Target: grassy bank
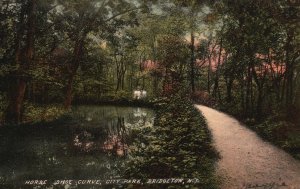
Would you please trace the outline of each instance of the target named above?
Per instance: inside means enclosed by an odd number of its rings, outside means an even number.
[[[62,105],[58,104],[39,104],[35,103],[25,102],[22,117],[22,122],[19,124],[31,124],[41,122],[48,122],[53,121],[59,118],[67,113],[67,112],[63,107]],[[2,106],[0,109],[0,126],[5,124],[4,121],[4,114],[6,106]]]
[[[184,188],[194,188],[211,189],[218,188],[217,180],[214,174],[214,165],[217,158],[217,154],[211,144],[211,136],[203,116],[195,109],[193,105],[188,99],[179,96],[175,96],[170,99],[159,100],[154,103],[157,110],[157,115],[154,123],[154,127],[150,128],[144,128],[136,130],[135,134],[139,140],[133,150],[133,157],[130,161],[126,176],[132,178],[151,178],[155,179],[162,178],[177,178],[194,179],[195,182],[189,184],[185,183]],[[162,185],[147,185],[142,188],[183,188],[183,185],[173,184],[166,184]]]

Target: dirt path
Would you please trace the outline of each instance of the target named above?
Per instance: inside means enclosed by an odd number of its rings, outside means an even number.
[[[224,178],[222,189],[244,189],[248,188],[263,189],[300,189],[300,161],[296,160],[284,151],[264,141],[253,132],[242,125],[235,119],[225,114],[210,108],[199,105],[195,105],[203,114],[207,120],[209,128],[212,133],[215,147],[220,152],[221,158],[219,162],[218,161],[217,173]]]

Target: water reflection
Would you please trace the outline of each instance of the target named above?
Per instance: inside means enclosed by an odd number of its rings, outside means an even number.
[[[147,113],[147,112],[142,109],[138,107],[138,108],[135,109],[133,115],[136,117],[145,117],[146,119]]]
[[[129,134],[125,128],[125,124],[124,117],[118,117],[115,121],[111,121],[111,123],[107,123],[106,128],[103,129],[101,137],[97,134],[101,133],[96,130],[88,130],[84,129],[81,131],[75,133],[73,141],[73,145],[76,150],[83,152],[102,152],[106,153],[110,155],[125,156],[128,150],[128,142]]]
[[[111,107],[110,106],[106,107],[96,108],[88,106],[77,107],[74,111],[74,117],[78,118],[77,122],[80,122],[80,128],[76,127],[73,138],[73,144],[74,150],[85,153],[105,153],[106,155],[125,156],[128,154],[129,150],[128,146],[129,146],[132,140],[131,135],[131,128],[139,126],[152,125],[153,123],[153,113],[147,109],[143,108],[129,108],[123,107],[119,108]]]
[[[129,147],[134,140],[133,129],[153,126],[154,112],[151,110],[143,108],[127,107],[105,106],[80,106],[73,109],[71,119],[61,122],[53,124],[47,124],[14,128],[0,128],[0,177],[3,182],[13,183],[30,179],[60,179],[64,178],[75,179],[102,179],[119,176],[124,166],[124,160],[130,153]]]

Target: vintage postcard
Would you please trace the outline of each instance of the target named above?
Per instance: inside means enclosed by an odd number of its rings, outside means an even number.
[[[0,0],[0,189],[195,189],[300,189],[300,2],[295,0],[6,0]]]

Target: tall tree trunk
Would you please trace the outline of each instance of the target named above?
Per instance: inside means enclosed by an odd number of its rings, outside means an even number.
[[[240,91],[241,104],[241,108],[243,112],[243,116],[246,116],[246,112],[245,97],[245,92],[244,88],[245,88],[243,77],[241,80],[240,88],[241,86]]]
[[[212,52],[209,52],[207,56],[208,58],[208,65],[209,63],[207,70],[208,74],[207,72],[207,91],[210,95],[211,91],[210,90],[211,86],[211,82],[212,68],[211,70],[212,65],[212,61],[213,53],[215,49],[216,45],[216,43],[215,43],[212,48],[211,51]],[[208,45],[208,49],[209,47],[211,45]],[[211,40],[209,44],[212,42]]]
[[[30,0],[27,4],[23,3],[21,6],[20,21],[16,36],[16,45],[15,64],[20,66],[17,73],[13,74],[12,80],[12,84],[9,93],[9,102],[8,106],[6,110],[5,119],[6,122],[9,123],[17,124],[21,122],[21,118],[23,102],[26,88],[26,79],[23,75],[25,71],[29,69],[29,68],[33,63],[34,48],[35,28],[35,24],[36,0]],[[21,53],[21,43],[22,37],[24,33],[23,24],[25,13],[27,16],[27,29],[25,46],[24,51],[23,49],[24,54]]]
[[[226,82],[226,100],[228,103],[232,101],[232,90],[233,80],[234,82],[233,78],[229,78],[229,80],[230,81]]]
[[[85,36],[81,39],[77,41],[76,40],[75,46],[73,52],[73,61],[72,61],[70,66],[69,67],[69,74],[66,86],[66,93],[64,105],[64,108],[68,110],[71,108],[73,88],[73,82],[78,69],[79,68],[82,55],[83,45]]]
[[[246,97],[245,106],[246,116],[249,116],[250,115],[250,111],[249,111],[251,107],[250,108],[251,100],[251,79],[252,81],[251,72],[251,67],[252,66],[248,65],[247,72],[247,76],[246,91]]]
[[[21,118],[22,108],[23,101],[26,87],[26,82],[22,79],[15,79],[17,80],[13,83],[11,85],[9,93],[10,94],[9,103],[9,104],[6,110],[5,120],[7,124],[8,123],[17,124],[21,122]]]
[[[194,32],[192,29],[191,34],[191,44],[190,48],[191,52],[190,69],[190,84],[192,92],[195,92],[195,54],[194,56],[195,52],[195,39]]]
[[[213,91],[212,96],[216,98],[217,96],[217,94],[219,86],[219,70],[221,62],[222,50],[223,47],[222,46],[223,41],[221,37],[220,43],[220,47],[219,49],[218,60],[217,65],[215,78],[214,83],[214,87]]]
[[[263,99],[263,90],[262,86],[258,86],[258,94],[257,101],[256,112],[256,116],[257,120],[261,120],[262,116]]]
[[[210,88],[211,82],[210,84],[211,76],[211,56],[209,56],[208,59],[209,64],[207,70],[207,91],[210,95]]]
[[[68,79],[67,81],[66,90],[66,95],[64,105],[65,109],[68,109],[66,110],[70,109],[72,102],[72,98],[73,84],[74,76],[75,75],[71,74]]]
[[[293,87],[294,83],[293,79],[294,77],[294,61],[291,55],[294,49],[293,50],[293,45],[291,44],[294,36],[294,34],[293,30],[289,30],[287,36],[287,40],[285,50],[286,48],[286,71],[285,75],[286,87],[286,92],[285,96],[286,102],[286,106],[289,108],[292,104],[293,100],[294,86]]]
[[[261,66],[260,69],[260,76],[259,78],[256,72],[254,64],[252,64],[252,74],[255,82],[257,86],[257,90],[258,94],[257,94],[256,111],[256,115],[255,115],[257,120],[261,120],[262,116],[262,111],[263,103],[264,93],[263,88],[264,90],[264,85],[266,77],[266,72],[263,72],[263,68]],[[254,61],[253,59],[252,61]]]

